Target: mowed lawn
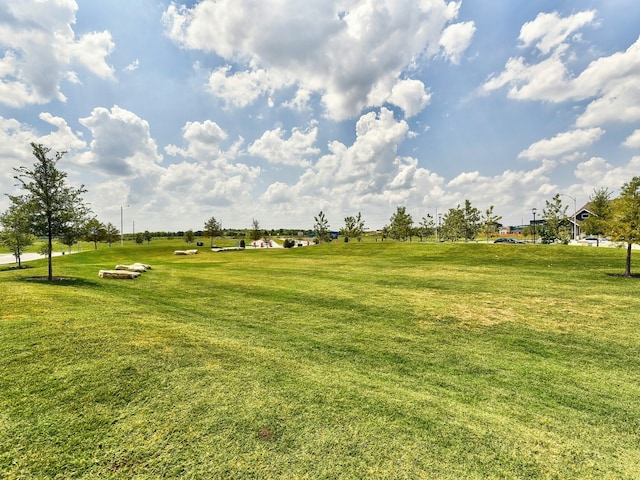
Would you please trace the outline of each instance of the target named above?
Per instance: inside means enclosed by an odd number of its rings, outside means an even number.
[[[640,279],[618,277],[624,270],[624,250],[565,246],[407,243],[342,243],[301,248],[214,253],[203,247],[197,256],[173,256],[173,250],[187,245],[158,239],[144,246],[106,247],[54,258],[54,273],[74,280],[49,284],[27,278],[47,274],[45,261],[33,262],[34,268],[0,273],[0,478],[408,478],[523,478],[640,479]],[[134,281],[98,279],[98,270],[136,261],[150,263],[153,269]]]

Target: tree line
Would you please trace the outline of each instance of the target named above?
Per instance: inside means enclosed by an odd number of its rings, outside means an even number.
[[[110,246],[121,233],[111,223],[103,224],[94,216],[82,197],[86,190],[83,185],[77,188],[66,185],[67,174],[57,169],[57,164],[66,152],[57,152],[53,158],[49,156],[51,150],[41,144],[30,143],[36,160],[32,169],[26,167],[14,168],[17,185],[24,191],[22,195],[7,195],[11,201],[9,208],[0,214],[0,242],[12,252],[20,267],[20,257],[25,248],[33,244],[36,235],[47,239],[41,253],[48,256],[48,279],[52,280],[52,243],[55,238],[70,247],[80,239],[92,241],[96,249],[98,242],[107,242]],[[434,237],[439,241],[471,241],[484,234],[487,240],[499,231],[501,216],[495,214],[493,204],[483,212],[473,206],[468,199],[463,204],[449,209],[436,220],[431,214],[424,215],[417,225],[404,206],[398,206],[381,232],[383,239],[390,238],[400,241],[411,241],[412,237],[427,238]],[[622,186],[618,197],[613,199],[608,189],[596,189],[589,200],[590,215],[581,225],[582,231],[589,235],[605,236],[614,241],[627,243],[625,275],[631,276],[631,245],[640,243],[640,177],[636,176]],[[534,235],[538,233],[543,243],[568,242],[572,225],[567,213],[568,206],[563,205],[560,193],[546,201],[540,225],[535,222],[531,225]],[[355,215],[346,217],[338,233],[346,242],[353,240],[361,241],[365,231],[365,223],[360,212]],[[314,217],[313,234],[316,243],[328,242],[333,238],[327,216],[321,211]],[[222,224],[212,216],[204,225],[204,235],[211,239],[211,247],[215,237],[222,235]],[[258,220],[253,219],[249,235],[253,241],[268,237],[269,232],[261,229]],[[135,235],[136,243],[150,242],[153,235],[147,231]],[[184,234],[190,244],[195,236],[191,229]]]

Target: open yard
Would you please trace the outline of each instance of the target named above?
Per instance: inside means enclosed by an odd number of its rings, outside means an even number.
[[[46,274],[46,260],[33,261],[34,269],[0,271],[0,477],[5,478],[473,478],[525,478],[634,479],[640,477],[640,279],[616,276],[624,271],[624,250],[533,245],[398,243],[341,243],[304,248],[215,253],[201,247],[199,255],[173,256],[187,244],[156,239],[149,244],[106,247],[54,258],[54,275],[75,279],[51,284],[27,279]],[[138,261],[151,264],[154,269],[133,280],[98,279],[98,270]]]

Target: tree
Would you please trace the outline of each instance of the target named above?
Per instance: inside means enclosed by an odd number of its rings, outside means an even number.
[[[314,223],[313,231],[316,239],[319,243],[323,242],[328,242],[331,240],[331,236],[329,224],[323,212],[324,211],[320,211],[318,216],[314,217],[315,225]]]
[[[611,194],[607,188],[602,188],[598,189],[594,189],[594,193],[589,197],[589,206],[590,216],[583,221],[580,229],[588,235],[594,235],[599,237],[607,233],[608,223],[611,219],[613,212],[613,208],[611,198]]]
[[[481,219],[481,232],[486,235],[487,242],[489,242],[489,237],[494,234],[498,232],[500,226],[499,222],[502,218],[501,216],[495,215],[493,211],[494,207],[492,204],[484,213]]]
[[[406,207],[402,206],[403,207],[398,206],[396,212],[390,217],[389,234],[390,237],[400,241],[404,241],[410,238],[412,234],[413,220],[410,214],[406,213]]]
[[[476,208],[472,206],[470,200],[465,200],[465,206],[463,210],[463,235],[465,242],[472,240],[476,238],[480,229],[480,211]]]
[[[34,238],[29,232],[29,225],[24,204],[20,203],[20,199],[16,198],[16,201],[4,212],[0,216],[0,224],[3,228],[0,232],[0,244],[6,246],[14,256],[19,269],[21,267],[21,256],[25,248],[34,243]]]
[[[106,239],[106,227],[95,217],[87,221],[85,225],[85,229],[86,239],[94,243],[94,249],[97,249],[98,242]]]
[[[427,216],[422,218],[416,230],[416,233],[419,237],[421,242],[425,238],[431,236],[435,234],[435,222],[433,217],[431,214],[427,214]]]
[[[148,244],[149,244],[153,237],[151,233],[147,230],[145,230],[143,234],[144,241],[145,240],[146,240]]]
[[[262,230],[260,229],[260,225],[258,220],[254,218],[253,220],[252,218],[252,229],[250,233],[250,239],[254,241],[258,241],[262,238],[263,234]]]
[[[631,265],[632,243],[640,244],[640,177],[636,176],[622,186],[620,196],[613,201],[613,208],[612,217],[607,230],[613,241],[622,241],[627,243],[627,251],[625,267],[625,277],[631,277]]]
[[[356,217],[350,216],[344,219],[345,223],[345,227],[340,230],[340,234],[345,238],[345,242],[349,242],[349,239],[355,238],[361,241],[364,230],[364,222],[361,217],[360,211]]]
[[[137,233],[135,239],[136,244],[141,245],[144,243],[145,238],[144,233]]]
[[[46,250],[48,254],[48,280],[53,280],[52,257],[52,244],[54,238],[66,234],[71,235],[83,223],[89,212],[82,199],[82,194],[86,192],[83,186],[76,188],[71,187],[66,184],[67,173],[58,170],[57,164],[66,152],[57,152],[54,159],[48,157],[50,149],[40,144],[31,143],[36,161],[32,170],[25,167],[14,169],[18,174],[14,177],[26,193],[20,197],[10,197],[13,202],[23,202],[28,213],[28,219],[31,233],[47,238]]]
[[[205,236],[210,238],[210,245],[212,248],[214,243],[213,241],[214,237],[221,235],[221,223],[214,218],[216,217],[212,217],[205,222],[204,226],[205,232]]]
[[[189,245],[194,242],[195,236],[195,235],[192,229],[190,229],[185,232],[185,240]]]
[[[569,222],[567,216],[568,205],[564,207],[559,193],[553,197],[551,201],[546,200],[543,212],[543,218],[546,222],[540,228],[540,237],[543,243],[552,243],[558,240],[568,243],[570,236]]]
[[[465,224],[464,211],[458,204],[457,208],[450,208],[443,218],[443,222],[441,228],[441,239],[455,242],[464,237],[465,233]]]
[[[110,249],[113,242],[119,235],[119,231],[113,224],[109,223],[105,226],[105,238],[108,244],[108,245]]]

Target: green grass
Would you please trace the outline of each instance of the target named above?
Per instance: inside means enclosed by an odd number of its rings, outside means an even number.
[[[75,281],[47,283],[27,280],[46,273],[46,261],[40,260],[24,271],[0,271],[0,473],[3,478],[494,478],[638,478],[640,474],[640,317],[640,280],[617,277],[624,269],[624,250],[556,246],[399,243],[334,244],[297,249],[212,253],[203,248],[197,256],[181,257],[171,254],[185,242],[155,241],[148,245],[105,248],[54,258],[54,275],[73,277]],[[99,280],[97,270],[132,261],[152,263],[153,269],[134,281]]]

